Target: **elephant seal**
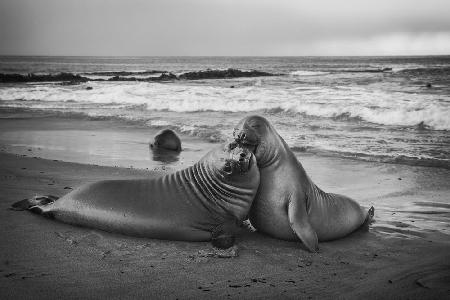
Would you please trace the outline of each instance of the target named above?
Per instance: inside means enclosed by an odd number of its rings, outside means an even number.
[[[180,152],[182,150],[181,145],[181,141],[177,134],[172,130],[170,129],[164,129],[155,135],[153,143],[150,143],[150,147],[154,150],[168,150]]]
[[[135,236],[163,239],[193,241],[212,241],[214,246],[227,248],[233,245],[235,233],[241,223],[247,216],[259,184],[259,172],[254,154],[245,148],[238,147],[233,141],[208,152],[199,162],[188,168],[153,179],[125,180],[107,180],[84,185],[60,198],[49,196],[37,197],[20,201],[12,205],[13,210],[28,210],[62,222]]]
[[[288,240],[300,239],[310,252],[316,252],[318,248],[318,241],[326,241],[344,237],[372,219],[374,211],[373,206],[369,211],[365,211],[357,202],[345,196],[330,193],[326,193],[316,186],[308,176],[302,166],[281,136],[276,131],[274,127],[264,118],[260,116],[249,116],[240,121],[233,132],[234,139],[242,146],[251,149],[255,154],[260,172],[261,181],[258,191],[250,211],[249,217],[252,224],[256,229],[273,237]]]

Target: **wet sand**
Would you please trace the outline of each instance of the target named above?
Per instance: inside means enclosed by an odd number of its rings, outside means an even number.
[[[279,298],[414,299],[449,299],[450,293],[450,170],[368,162],[298,153],[298,157],[315,183],[326,191],[348,195],[367,207],[375,206],[375,221],[367,232],[359,231],[343,239],[320,244],[320,254],[306,252],[301,243],[277,240],[255,232],[243,231],[234,249],[218,254],[209,243],[195,243],[136,238],[58,223],[27,212],[12,211],[8,209],[13,202],[41,194],[63,195],[81,184],[106,179],[150,178],[191,165],[210,149],[218,145],[182,135],[184,152],[174,157],[155,157],[147,146],[154,133],[145,127],[102,120],[93,121],[58,118],[20,118],[16,116],[0,119],[0,299],[107,298],[115,299],[132,298],[194,299],[201,298]]]
[[[286,298],[409,299],[444,299],[450,297],[450,239],[448,233],[448,209],[432,206],[430,215],[444,220],[442,230],[431,230],[413,225],[419,220],[413,209],[396,207],[392,212],[386,207],[376,211],[376,221],[367,232],[359,231],[341,240],[320,244],[320,254],[305,252],[300,243],[277,240],[254,232],[243,231],[234,250],[226,253],[225,257],[219,257],[208,243],[195,243],[149,239],[131,237],[63,224],[30,213],[7,210],[12,202],[38,194],[52,194],[61,196],[80,184],[103,179],[136,178],[159,176],[162,172],[88,165],[21,156],[2,152],[0,156],[0,299],[105,298],[115,299],[132,298],[196,299],[201,298]],[[320,185],[337,192],[345,192],[367,204],[399,199],[407,197],[419,202],[442,203],[449,194],[448,170],[379,164],[365,164],[353,161],[330,161],[312,157],[303,159],[306,168]],[[341,176],[330,176],[330,171],[339,172]]]

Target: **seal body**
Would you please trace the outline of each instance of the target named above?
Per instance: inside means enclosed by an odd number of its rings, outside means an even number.
[[[211,151],[192,167],[153,179],[125,180],[108,180],[85,185],[56,200],[48,198],[44,201],[37,199],[36,203],[30,200],[26,203],[16,203],[13,207],[28,205],[27,209],[66,223],[137,236],[164,239],[194,241],[208,241],[224,235],[231,236],[239,223],[246,218],[259,184],[259,172],[254,155],[246,149],[237,147],[235,143],[225,145]]]
[[[150,147],[154,150],[167,150],[179,152],[182,150],[181,145],[181,141],[177,134],[172,130],[170,129],[165,129],[161,131],[156,135],[155,135],[153,143],[150,143]]]
[[[309,251],[318,251],[318,241],[324,241],[336,239],[346,236],[357,229],[373,215],[373,207],[369,212],[364,210],[357,202],[345,196],[324,192],[313,183],[298,160],[283,139],[266,119],[260,116],[250,116],[240,121],[233,134],[236,141],[241,145],[254,151],[260,171],[261,181],[258,191],[250,211],[249,217],[253,226],[260,231],[277,238],[288,240],[300,239]]]

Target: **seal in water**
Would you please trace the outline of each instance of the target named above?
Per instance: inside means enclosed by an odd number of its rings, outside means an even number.
[[[154,150],[168,150],[180,152],[182,150],[181,145],[181,141],[177,134],[172,130],[170,129],[165,129],[161,131],[154,137],[154,142],[150,143],[150,147]]]
[[[373,207],[368,211],[364,210],[357,202],[345,196],[336,194],[326,193],[316,186],[308,176],[300,163],[283,139],[266,119],[260,116],[249,116],[239,122],[233,133],[235,139],[239,144],[252,150],[255,154],[260,172],[261,180],[259,188],[249,214],[250,220],[253,226],[260,231],[274,237],[287,240],[294,240],[299,238],[310,252],[318,251],[318,241],[324,241],[336,239],[346,236],[360,227],[365,223],[369,223],[373,217],[374,211]]]
[[[259,184],[259,172],[254,154],[247,149],[239,147],[234,141],[219,147],[206,154],[199,162],[188,168],[153,179],[125,180],[113,180],[101,181],[85,185],[60,198],[52,196],[37,197],[13,203],[12,210],[28,210],[66,223],[137,236],[162,239],[193,241],[211,241],[215,247],[229,248],[234,242],[234,234],[242,222],[247,216]]]

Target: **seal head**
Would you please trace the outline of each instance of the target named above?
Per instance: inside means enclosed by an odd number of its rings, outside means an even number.
[[[164,129],[155,135],[153,143],[150,143],[150,147],[154,150],[167,150],[179,152],[182,150],[181,145],[181,141],[177,134],[172,130],[170,129]]]

